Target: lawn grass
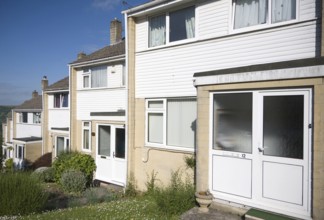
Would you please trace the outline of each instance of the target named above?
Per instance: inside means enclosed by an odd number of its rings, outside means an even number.
[[[144,197],[128,198],[120,199],[116,201],[109,202],[92,205],[81,207],[63,209],[52,211],[47,212],[40,214],[35,214],[26,216],[22,216],[14,219],[30,220],[35,219],[53,220],[60,219],[110,219],[114,220],[131,219],[135,220],[140,219],[179,219],[179,215],[173,215],[171,216],[166,213],[159,212],[156,203],[150,197],[142,196]]]

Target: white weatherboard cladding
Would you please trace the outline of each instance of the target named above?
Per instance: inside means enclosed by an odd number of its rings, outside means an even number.
[[[14,138],[21,138],[34,136],[37,137],[41,137],[41,125],[39,124],[17,124],[16,127],[16,137]]]
[[[136,47],[136,51],[142,50],[147,48],[148,46],[148,26],[147,17],[140,17],[142,18],[137,18],[136,29],[136,33],[135,31],[136,37],[136,44],[135,42]]]
[[[48,126],[49,130],[53,127],[59,128],[66,127],[70,127],[70,116],[69,109],[50,109],[48,115],[49,113],[49,119]]]
[[[136,98],[153,97],[191,96],[196,94],[196,90],[193,85],[193,73],[244,66],[284,61],[315,57],[316,53],[316,25],[315,21],[308,22],[261,31],[225,37],[172,47],[162,49],[136,53]]]
[[[93,90],[77,91],[77,120],[89,120],[94,117],[90,117],[90,112],[115,112],[119,110],[126,110],[126,89],[122,88],[117,89],[101,89]]]
[[[108,88],[112,88],[121,87],[122,85],[122,81],[123,65],[114,65],[112,66],[108,66],[108,78],[107,82],[108,84]]]

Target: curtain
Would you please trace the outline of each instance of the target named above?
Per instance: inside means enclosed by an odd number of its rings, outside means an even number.
[[[165,44],[166,40],[166,20],[165,15],[160,15],[162,16],[153,17],[150,19],[149,26],[149,47],[152,47],[161,45]]]
[[[266,23],[267,4],[267,0],[236,0],[235,8],[234,21],[234,29],[235,29],[252,26],[260,24]]]
[[[296,19],[296,0],[273,0],[272,3],[272,23],[280,22],[289,20]]]
[[[168,100],[167,107],[167,145],[174,146],[178,146],[182,147],[193,148],[195,145],[196,120],[197,114],[196,110],[197,108],[197,104],[195,99],[175,99],[173,100]]]
[[[62,103],[62,107],[68,107],[68,94],[66,93],[62,93],[61,95]]]
[[[190,7],[192,8],[188,8],[190,9],[186,11],[185,18],[185,23],[187,39],[189,38],[193,38],[195,35],[195,9],[194,7]]]
[[[107,87],[107,66],[101,66],[97,67],[93,67],[91,70],[91,86],[92,88],[103,87]]]
[[[161,113],[149,113],[148,116],[148,142],[155,143],[163,143],[163,114]]]

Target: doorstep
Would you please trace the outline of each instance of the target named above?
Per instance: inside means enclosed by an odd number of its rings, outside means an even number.
[[[209,208],[209,211],[205,213],[200,212],[198,207],[194,207],[180,216],[180,219],[183,220],[226,220],[241,220],[242,218],[240,215],[234,214],[229,213],[221,211],[211,208]]]

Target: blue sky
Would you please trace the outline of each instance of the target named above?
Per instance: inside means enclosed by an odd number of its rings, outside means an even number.
[[[127,9],[130,6],[136,6],[149,0],[126,0],[128,5],[123,4],[123,0],[0,0],[0,105],[18,105],[31,98],[32,91],[36,90],[41,94],[41,80],[44,75],[48,76],[49,85],[63,78],[68,75],[68,64],[76,59],[78,53],[82,51],[88,54],[105,46],[109,45],[109,27],[110,21],[116,17],[123,21],[123,16],[120,11]]]

